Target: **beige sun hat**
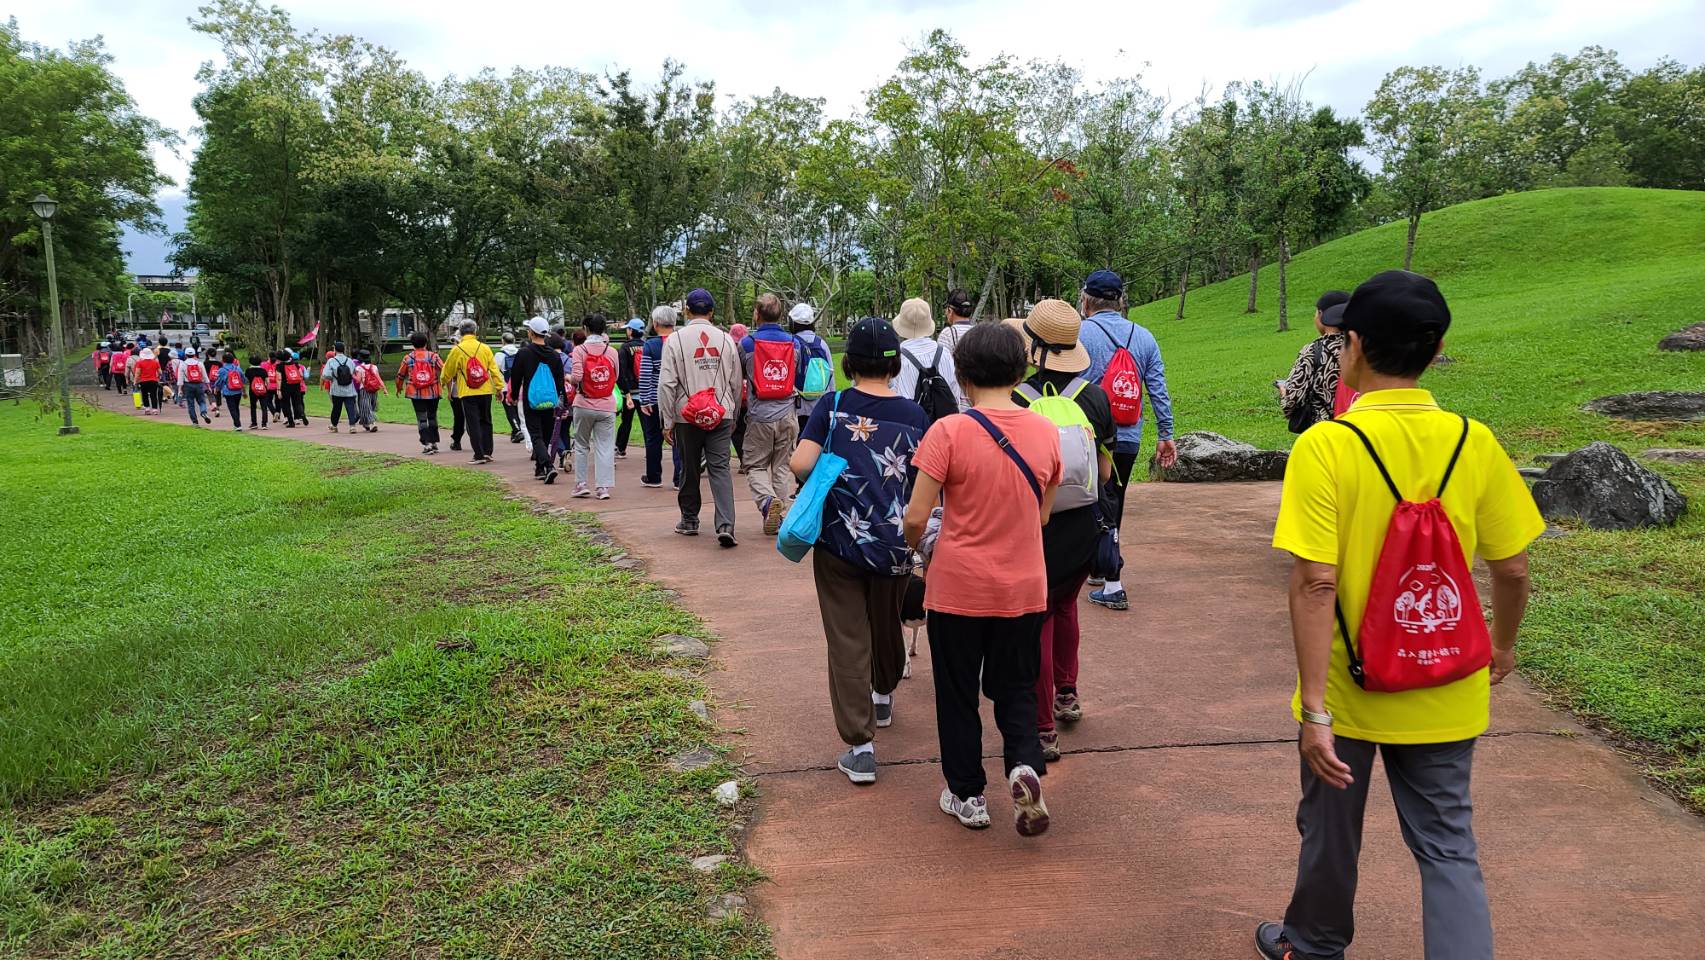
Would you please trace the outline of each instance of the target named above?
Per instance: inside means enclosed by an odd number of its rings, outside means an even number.
[[[1040,369],[1069,373],[1081,373],[1089,368],[1091,360],[1079,337],[1082,320],[1076,309],[1060,299],[1045,299],[1036,304],[1027,318],[1011,318],[1003,321],[1019,332],[1025,343],[1029,362]]]
[[[919,298],[910,298],[903,303],[892,324],[896,332],[902,340],[931,337],[934,333],[935,327],[931,307],[926,300]]]

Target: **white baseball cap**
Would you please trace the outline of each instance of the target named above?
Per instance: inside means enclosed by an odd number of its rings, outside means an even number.
[[[533,333],[542,336],[548,334],[550,328],[548,322],[539,316],[534,316],[526,322],[527,329]]]
[[[789,313],[790,320],[795,323],[806,326],[814,326],[815,316],[814,309],[810,304],[802,302],[794,306]]]

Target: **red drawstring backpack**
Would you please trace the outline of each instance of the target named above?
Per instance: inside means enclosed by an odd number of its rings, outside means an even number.
[[[1099,384],[1108,396],[1113,420],[1117,426],[1130,426],[1139,423],[1142,415],[1143,397],[1143,382],[1140,369],[1129,347],[1135,331],[1134,324],[1123,346],[1116,346]],[[1113,343],[1112,336],[1097,322],[1096,327]]]
[[[1333,407],[1333,419],[1341,418],[1350,408],[1359,397],[1361,393],[1348,386],[1340,375],[1334,392]]]
[[[1348,655],[1350,673],[1358,685],[1371,692],[1396,692],[1447,685],[1487,667],[1491,660],[1491,641],[1472,576],[1453,525],[1440,502],[1468,437],[1469,421],[1463,416],[1463,430],[1434,498],[1425,502],[1405,501],[1366,434],[1349,421],[1335,420],[1354,432],[1365,446],[1397,502],[1375,568],[1362,621],[1353,644],[1341,607],[1335,601],[1335,613]]]
[[[795,392],[795,341],[791,339],[784,341],[754,338],[753,369],[757,398],[765,400],[783,400],[791,398]]]
[[[604,399],[612,396],[616,385],[617,367],[611,356],[612,351],[606,344],[599,353],[592,353],[588,348],[584,354],[580,393],[590,399]]]

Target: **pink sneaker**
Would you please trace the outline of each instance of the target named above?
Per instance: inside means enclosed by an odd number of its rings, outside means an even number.
[[[606,487],[598,487],[596,489],[595,498],[599,500],[607,500],[611,498],[610,488]]]
[[[591,491],[585,482],[580,482],[576,484],[572,496],[575,498],[585,498],[591,496]]]

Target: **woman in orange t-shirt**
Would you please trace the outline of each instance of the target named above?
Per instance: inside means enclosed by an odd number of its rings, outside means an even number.
[[[1048,596],[1042,532],[1061,473],[1058,431],[1051,421],[1014,403],[1011,392],[1027,373],[1026,351],[1019,333],[1004,324],[974,326],[955,346],[956,372],[971,407],[966,414],[942,418],[928,430],[912,459],[919,473],[904,519],[906,538],[914,547],[921,541],[933,507],[941,500],[945,517],[927,571],[925,596],[943,772],[948,784],[940,798],[941,809],[972,829],[989,825],[982,763],[979,683],[993,702],[1018,832],[1031,837],[1048,829],[1048,812],[1042,801],[1039,776],[1046,771],[1037,729],[1036,682],[1040,658],[1039,635]]]

